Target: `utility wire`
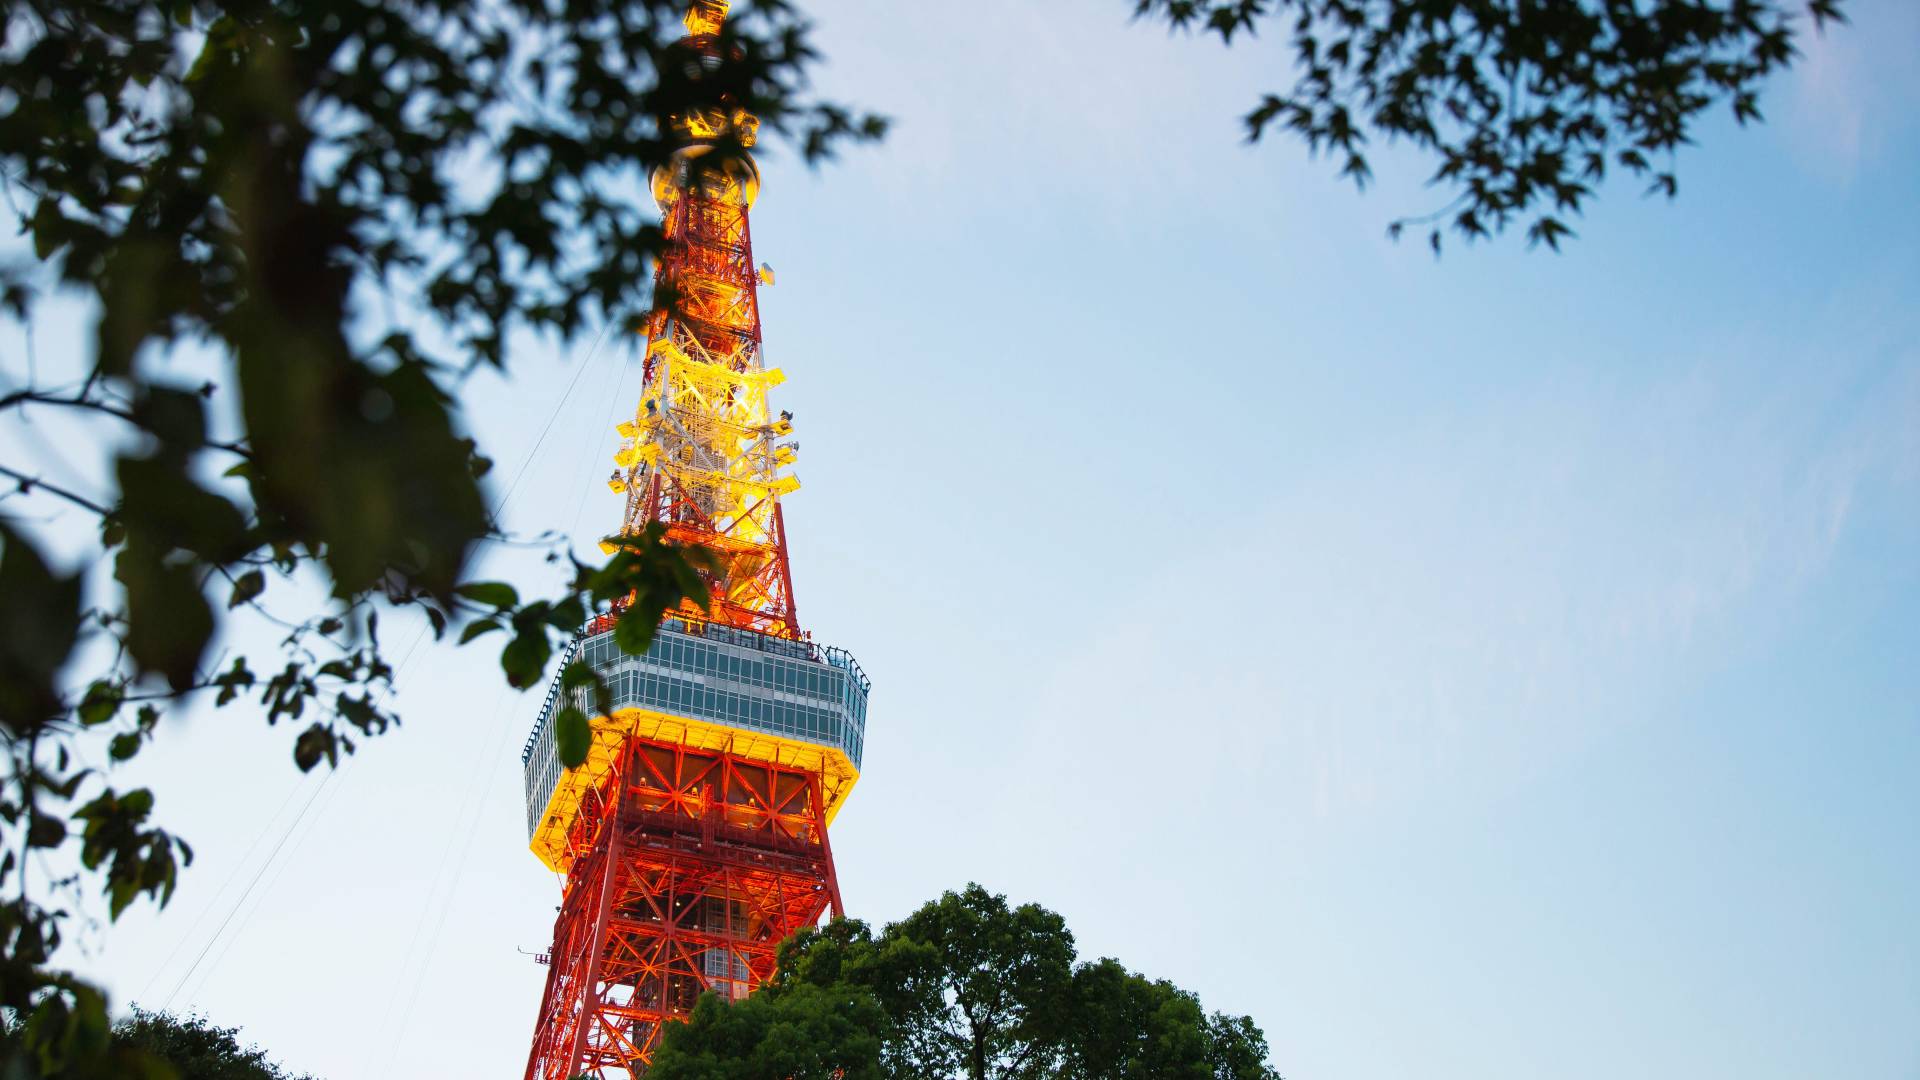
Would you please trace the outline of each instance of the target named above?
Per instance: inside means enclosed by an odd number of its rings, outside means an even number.
[[[420,906],[420,915],[413,925],[413,934],[401,956],[401,970],[415,968],[408,985],[407,1002],[398,1013],[394,1037],[380,1066],[380,1075],[391,1071],[399,1051],[399,1047],[407,1035],[407,1025],[419,1000],[420,990],[426,983],[426,974],[434,962],[434,953],[440,949],[440,933],[445,927],[445,908],[459,892],[459,883],[467,871],[467,858],[480,825],[480,806],[499,771],[502,750],[508,743],[513,730],[505,721],[508,713],[495,703],[499,735],[493,747],[493,765],[483,777],[478,760],[468,772],[479,785],[469,789],[459,804],[459,814],[467,820],[467,836],[456,845],[451,843],[443,850],[424,904]],[[526,475],[547,436],[573,394],[569,388],[553,411],[534,446],[520,467],[520,475]],[[609,378],[612,385],[602,392],[607,398],[607,422],[602,425],[603,429],[612,423],[612,408],[618,399],[618,389],[626,380],[626,365],[619,362],[617,351]],[[574,382],[579,382],[607,340],[607,329],[612,329],[609,322],[574,375]],[[601,431],[588,429],[585,455],[598,454]],[[420,933],[425,932],[427,919],[436,919],[430,935],[415,967],[415,947],[420,944]],[[448,881],[442,898],[442,877],[455,847],[459,847],[459,859],[453,863],[453,878]],[[517,474],[497,512],[504,513],[520,478]],[[389,998],[387,1015],[394,1016],[394,999]],[[586,503],[586,494],[582,494],[582,508]],[[574,516],[578,522],[579,509],[575,509]],[[505,696],[505,688],[501,688],[501,696]],[[486,749],[486,744],[482,744],[482,754]]]
[[[280,852],[298,829],[318,797],[354,759],[350,758],[346,764],[330,770],[314,788],[295,816],[275,843],[273,848],[251,878],[246,888],[234,903],[187,970],[183,973],[163,1004],[162,1011],[167,1010],[195,971],[206,958],[209,952],[244,905]],[[395,679],[408,665],[428,629],[424,622],[396,666]],[[251,914],[242,919],[235,931],[236,937],[244,930],[246,923],[252,918]],[[390,681],[379,701],[384,701],[392,686]],[[223,947],[219,958],[224,957],[226,951]],[[199,984],[204,986],[204,976]],[[156,971],[155,978],[160,974]],[[211,974],[212,968],[207,973]]]
[[[549,416],[534,444],[523,460],[494,514],[496,522],[504,512],[520,482],[527,472],[568,400],[570,400],[574,389],[606,340],[613,324],[609,323],[604,326],[591,351],[575,372],[565,391]]]
[[[627,372],[630,365],[616,361],[613,385],[607,396],[607,407],[603,421],[598,429],[590,432],[580,475],[590,475],[592,468],[592,457],[604,447],[605,434],[613,425],[612,416],[623,398]],[[567,538],[571,550],[574,535],[577,535],[587,499],[593,489],[591,485],[583,485]]]
[[[198,954],[193,962],[182,975],[162,1005],[162,1011],[168,1010],[187,981],[203,961],[264,875],[316,798],[337,773],[330,771],[313,790],[303,805],[292,826],[279,838],[266,860],[262,862],[245,889]]]
[[[427,919],[441,908],[436,899],[440,894],[442,880],[456,848],[451,836],[461,818],[473,818],[472,805],[476,793],[470,783],[458,803],[453,806],[454,817],[447,828],[439,831],[449,839],[442,849],[424,901],[419,907],[419,916],[415,921],[406,947],[401,954],[400,977],[392,983],[382,1015],[384,1021],[376,1035],[385,1030],[385,1023],[396,1016],[395,1007],[399,1000],[407,981],[405,972],[414,965],[413,958],[424,934]],[[466,772],[473,783],[481,779],[480,767],[489,745],[487,739],[474,740],[475,759]],[[503,684],[497,692],[493,715],[496,721],[507,713],[503,707],[506,688]],[[404,1026],[403,1022],[396,1027],[393,1042],[388,1051],[389,1057],[396,1051]],[[368,1060],[363,1071],[370,1075],[375,1041],[370,1039],[367,1050]]]
[[[476,783],[464,794],[457,811],[467,822],[467,832],[458,845],[450,843],[444,848],[429,889],[426,903],[422,904],[401,963],[402,981],[409,966],[414,968],[405,1004],[398,1014],[393,1036],[381,1066],[381,1075],[387,1074],[398,1054],[445,925],[445,911],[458,889],[478,826],[480,807],[497,774],[504,749],[510,744],[511,727],[505,722],[510,713],[501,706],[506,691],[503,685],[495,702],[499,732],[491,755],[492,765],[483,776],[478,759],[468,773]],[[575,389],[606,343],[612,323],[606,325],[552,411],[495,512],[496,522],[503,516],[521,480],[531,468],[559,416],[565,411]],[[619,362],[617,352],[607,381],[613,385],[602,392],[608,397],[607,425],[610,421],[619,386],[624,383],[625,365]],[[415,967],[414,957],[429,918],[436,920]],[[599,432],[587,431],[585,454],[599,450]],[[443,896],[442,879],[457,846],[459,853]],[[394,998],[390,996],[386,1015],[393,1015]],[[396,983],[394,993],[398,995],[400,983]],[[483,741],[479,752],[487,752]]]
[[[353,762],[350,758],[348,763],[329,772],[314,789],[296,815],[276,841],[273,848],[254,874],[234,904],[228,911],[188,968],[181,976],[163,1004],[162,1011],[170,1008],[173,1002],[195,971],[206,959],[209,953],[244,905],[289,840],[299,828],[321,793],[331,786],[336,791],[339,785],[333,783],[335,777]],[[565,390],[549,415],[533,445],[527,452],[494,513],[496,522],[504,514],[521,481],[530,469],[534,459],[544,445],[556,422],[593,360],[597,357],[613,326],[610,322],[604,326],[592,349],[574,373]],[[196,986],[196,994],[224,958],[232,940],[237,940],[260,905],[256,905],[240,921],[233,936],[221,950]],[[190,939],[214,906],[210,903],[197,919],[194,926],[181,940],[166,960],[148,981],[149,987],[171,963],[185,942]],[[215,895],[216,899],[224,893],[246,863],[248,857],[272,828],[270,824],[255,840]],[[424,637],[427,628],[423,625],[409,646],[395,670],[395,681],[411,659],[416,648]],[[297,785],[290,790],[286,799],[272,820],[276,820],[299,789]],[[270,892],[280,875],[277,871],[262,896],[263,900]],[[322,807],[322,815],[333,800],[329,798],[326,805]],[[423,920],[428,912],[422,911]],[[420,932],[417,925],[415,935]],[[316,828],[319,819],[315,817]],[[435,888],[437,890],[438,872]],[[391,682],[387,692],[391,691]],[[293,851],[298,850],[297,843]]]
[[[254,853],[273,831],[308,777],[304,775],[289,787],[282,803],[243,854],[235,863],[219,887],[201,909],[188,931],[176,939],[174,946],[162,963],[154,971],[133,1000],[143,1000],[164,971],[170,968],[188,941],[196,937],[201,927],[246,866]]]
[[[470,793],[472,798],[464,813],[467,823],[466,833],[459,845],[459,853],[441,908],[449,907],[453,897],[457,896],[480,820],[479,810],[493,784],[510,743],[513,728],[508,721],[513,713],[496,702],[496,735],[492,744],[491,763],[481,784]],[[399,1014],[395,1031],[380,1072],[383,1077],[389,1073],[396,1058],[423,986],[432,967],[439,942],[447,921],[444,915],[436,919],[412,983],[405,1006]],[[416,924],[416,937],[426,917],[423,909],[422,921]],[[451,843],[443,856],[443,869],[445,856],[453,851]],[[477,765],[472,774],[478,779],[481,775]]]
[[[316,829],[347,782],[344,776],[350,762],[323,779],[324,790],[304,831],[300,831],[300,824],[296,821],[292,842],[285,857],[272,869],[254,905],[243,913],[233,933],[227,937],[206,967],[188,995],[190,1001],[199,994],[237,941],[242,938],[251,919],[268,902],[287,866],[296,861],[300,848]],[[343,777],[335,782],[334,776]]]

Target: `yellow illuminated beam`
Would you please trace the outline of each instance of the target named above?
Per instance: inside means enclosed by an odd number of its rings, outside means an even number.
[[[682,22],[690,35],[698,36],[718,33],[721,29],[730,7],[728,0],[694,0]]]
[[[629,737],[695,749],[728,753],[743,759],[819,774],[825,815],[829,825],[859,779],[859,771],[840,748],[638,708],[625,708],[592,721],[592,744],[582,766],[562,772],[529,847],[546,866],[564,874],[573,862],[567,836],[584,800],[613,775]]]

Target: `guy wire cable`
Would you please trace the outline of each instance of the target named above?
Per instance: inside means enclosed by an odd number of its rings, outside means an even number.
[[[348,762],[324,776],[277,841],[274,847],[220,923],[187,970],[176,984],[163,1005],[162,1010],[169,1008],[173,1000],[191,977],[193,972],[204,960],[224,930],[232,921],[287,841],[300,826],[306,815],[314,805],[319,792],[328,786],[336,775],[352,761],[351,757]],[[604,326],[592,349],[574,373],[565,390],[551,412],[533,446],[528,450],[493,515],[496,522],[505,511],[519,485],[545,441],[558,417],[565,407],[585,372],[604,344],[612,325],[610,321]],[[190,940],[193,934],[211,911],[219,896],[224,894],[231,883],[245,865],[246,859],[272,829],[271,823],[299,791],[298,783],[289,792],[280,810],[247,849],[248,855],[244,855],[214,895],[215,899],[196,919],[193,927],[176,945],[173,951],[148,980],[149,987],[171,963],[186,940]],[[423,624],[395,669],[395,682],[408,663],[418,645],[426,633],[427,627]],[[247,917],[242,919],[235,932],[236,936],[243,930],[252,917],[250,912]],[[382,701],[391,691],[392,683],[382,694]],[[223,947],[219,957],[224,957],[226,951]],[[207,977],[203,977],[199,985],[204,985]],[[215,966],[219,963],[216,957]],[[143,986],[142,995],[146,992]]]

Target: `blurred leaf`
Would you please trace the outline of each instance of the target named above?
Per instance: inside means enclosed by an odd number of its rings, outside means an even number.
[[[517,592],[509,585],[499,582],[480,582],[464,584],[454,590],[457,595],[482,604],[504,610],[518,606],[519,600]]]
[[[545,620],[547,624],[555,629],[570,633],[578,630],[587,620],[586,607],[578,596],[570,596],[560,603],[553,606],[546,616]]]
[[[517,633],[504,648],[501,657],[501,665],[509,685],[522,690],[538,682],[551,655],[551,646],[543,630]]]
[[[255,497],[275,515],[322,545],[337,595],[343,598],[374,586],[386,574],[396,571],[434,596],[452,595],[472,545],[491,527],[462,441],[453,434],[446,397],[421,365],[407,364],[378,375],[348,355],[334,323],[305,341],[270,340],[244,345],[239,363],[244,411],[260,469],[252,484]],[[365,409],[362,403],[378,399],[379,408]]]
[[[87,689],[77,710],[78,717],[83,726],[95,726],[110,721],[117,713],[124,699],[124,691],[118,684],[104,681],[96,681]]]
[[[214,631],[214,616],[190,567],[165,561],[144,539],[130,542],[115,560],[115,577],[125,586],[127,611],[126,648],[140,670],[161,673],[174,690],[185,690],[196,682],[198,666]]]
[[[264,591],[265,581],[263,573],[256,569],[243,574],[235,581],[227,606],[229,610],[236,608],[253,600]]]
[[[152,793],[144,788],[121,793],[106,789],[71,816],[83,822],[81,861],[87,868],[104,870],[111,914],[116,920],[130,903],[144,894],[163,904],[170,898],[177,871],[172,838],[165,832],[145,825],[154,805]]]
[[[614,627],[615,644],[627,655],[643,655],[650,646],[657,630],[659,619],[657,614],[650,614],[634,607],[622,613]]]
[[[216,676],[213,681],[220,691],[217,696],[216,705],[224,706],[255,684],[255,677],[246,664],[246,659],[236,658],[230,668]],[[151,727],[143,715],[143,727]]]
[[[133,536],[144,538],[145,543],[162,554],[169,548],[181,548],[217,562],[227,562],[247,550],[245,519],[233,503],[192,481],[183,462],[164,457],[140,458],[122,457],[118,463],[118,479],[123,497],[118,516]]]
[[[80,576],[55,576],[36,550],[6,524],[0,521],[0,626],[0,725],[13,732],[25,733],[48,721],[63,708],[57,676],[73,648],[80,625]]]
[[[585,762],[591,743],[591,732],[588,720],[583,711],[567,706],[554,717],[556,753],[563,767],[570,769],[578,767]]]
[[[494,620],[487,619],[473,622],[466,626],[459,638],[458,644],[463,645],[478,637],[487,633],[503,629],[502,625]]]
[[[36,814],[30,818],[26,837],[28,846],[32,848],[54,848],[64,841],[67,831],[64,822],[56,818]]]
[[[580,687],[592,685],[599,681],[599,676],[590,664],[582,660],[575,660],[564,668],[561,675],[561,686],[563,690],[572,690]]]
[[[166,295],[187,282],[168,276],[168,249],[155,237],[147,235],[126,238],[105,261],[99,285],[103,303],[96,333],[96,354],[103,373],[122,377],[132,371],[135,352],[152,337],[167,333],[165,311],[173,297]]]
[[[337,766],[336,738],[321,722],[314,722],[300,734],[295,743],[294,758],[297,767],[303,772],[308,772],[323,759]]]
[[[149,385],[145,396],[133,410],[135,418],[158,438],[169,453],[180,453],[200,448],[206,441],[206,420],[203,400],[200,394],[172,387]]]

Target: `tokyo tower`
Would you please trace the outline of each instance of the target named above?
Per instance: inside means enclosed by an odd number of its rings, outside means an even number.
[[[595,714],[590,692],[552,688],[522,755],[531,849],[565,881],[526,1073],[527,1080],[633,1077],[645,1072],[666,1024],[686,1015],[704,990],[738,1000],[772,977],[778,943],[841,907],[827,827],[859,778],[869,681],[849,654],[815,644],[797,624],[780,498],[795,489],[791,416],[770,411],[768,393],[783,377],[764,366],[748,211],[758,193],[758,169],[740,147],[752,146],[758,119],[725,103],[676,120],[679,151],[651,182],[668,240],[654,282],[664,310],[649,324],[641,399],[622,436],[611,487],[625,496],[624,534],[658,524],[672,542],[703,548],[713,559],[706,609],[689,604],[667,614],[645,655],[622,654],[607,615],[589,625],[561,662],[584,656],[612,687],[613,708],[592,720],[593,743],[584,766],[563,771],[556,756],[552,718],[569,703]],[[685,20],[684,56],[709,67],[719,57],[725,0],[697,0]]]

